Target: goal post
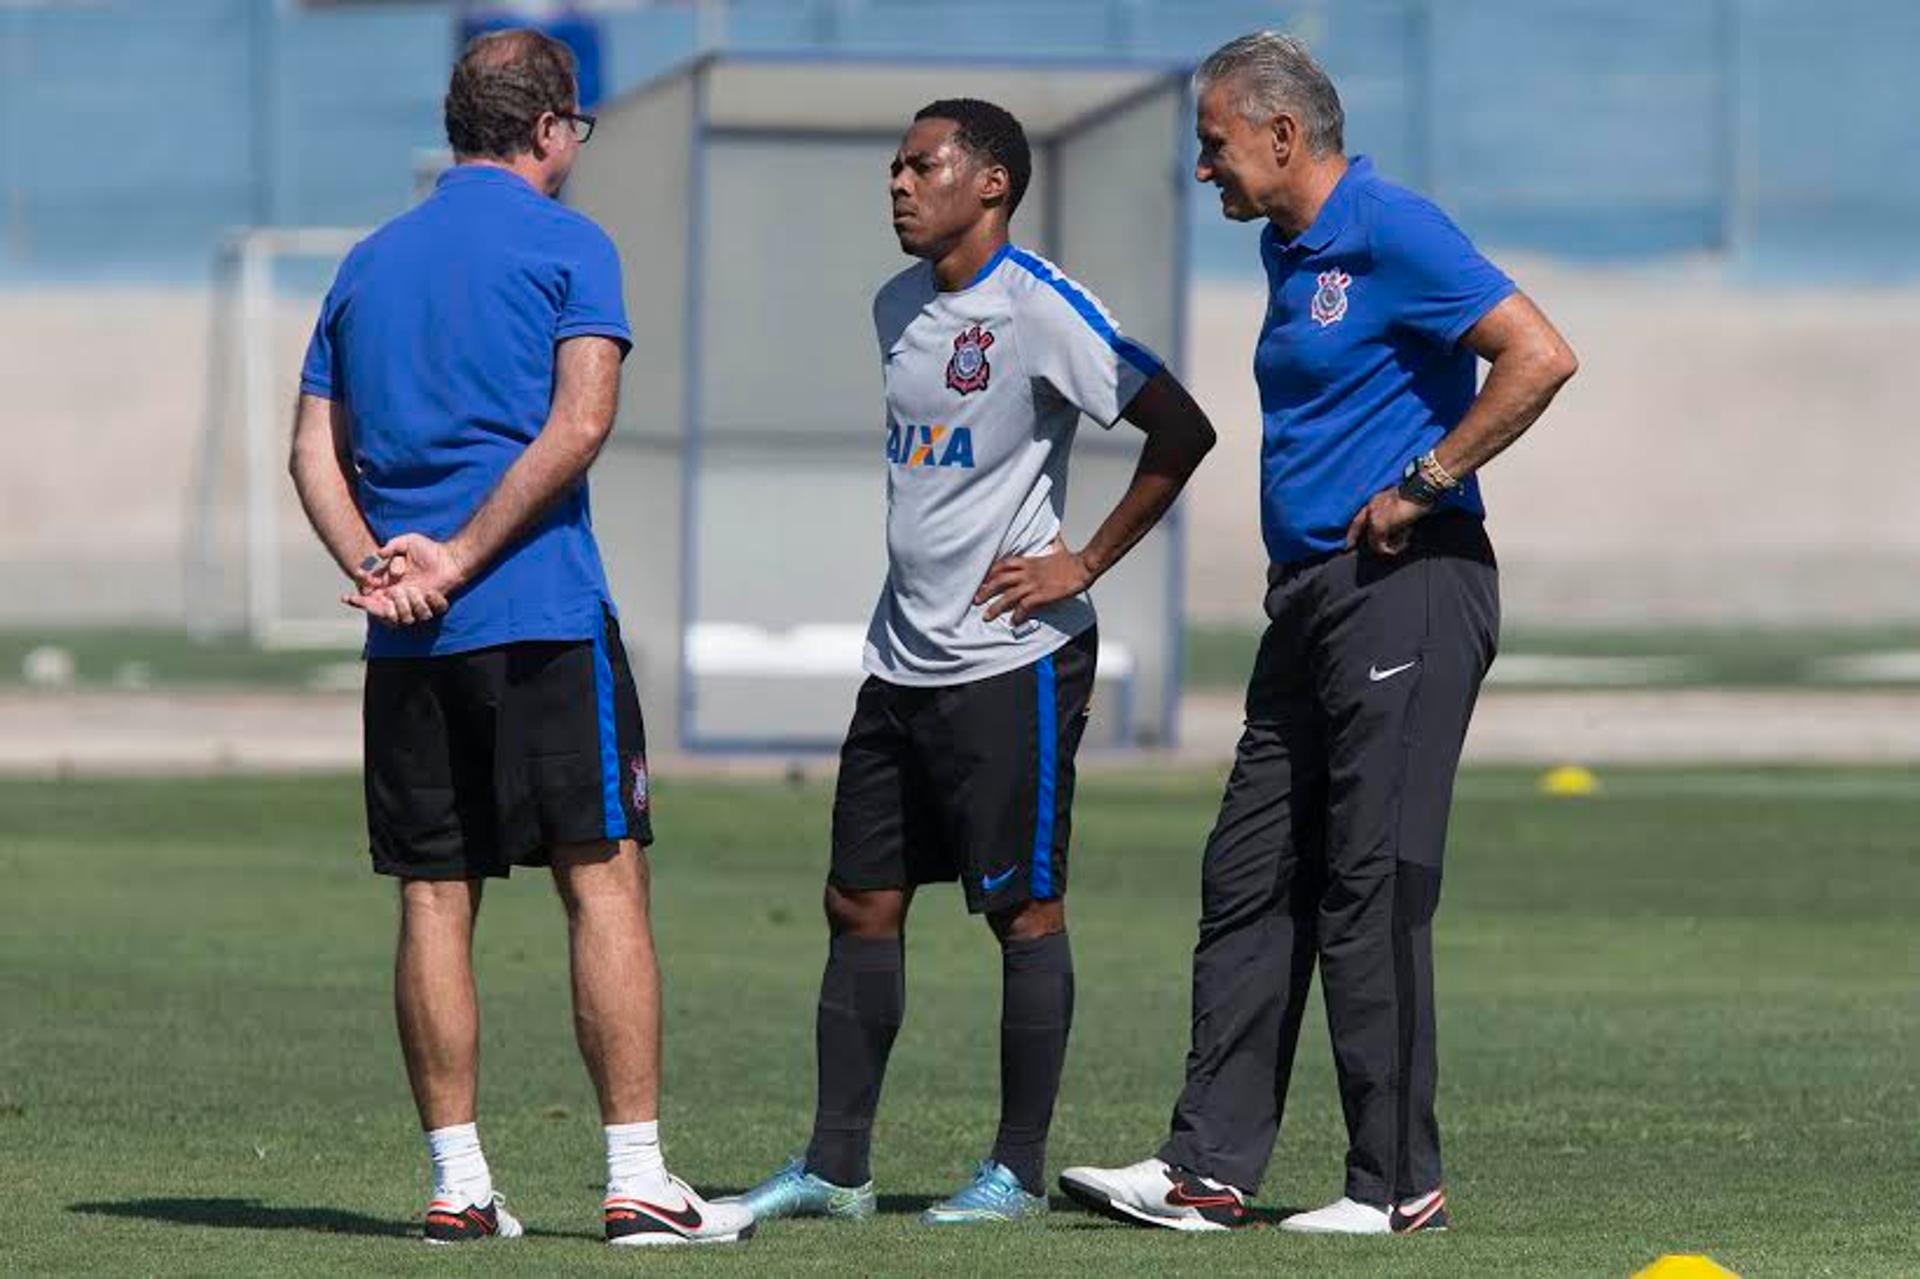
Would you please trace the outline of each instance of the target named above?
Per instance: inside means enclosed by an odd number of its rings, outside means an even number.
[[[367,232],[363,228],[253,228],[231,231],[218,248],[213,275],[205,421],[194,471],[184,572],[190,629],[201,635],[241,633],[258,646],[272,648],[351,647],[358,643],[364,624],[339,606],[340,573],[309,531],[286,472],[287,445],[302,355],[324,292],[340,260]]]

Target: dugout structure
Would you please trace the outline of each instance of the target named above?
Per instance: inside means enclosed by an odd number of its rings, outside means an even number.
[[[594,520],[656,737],[669,730],[687,749],[832,748],[850,718],[865,627],[885,572],[885,409],[870,307],[875,289],[906,265],[890,226],[886,169],[912,113],[934,99],[971,95],[1000,103],[1022,119],[1034,149],[1034,181],[1013,223],[1014,241],[1052,259],[1102,298],[1128,333],[1179,367],[1184,332],[1189,67],[1164,63],[914,59],[726,53],[702,57],[601,108],[599,130],[577,164],[566,197],[608,229],[621,251],[634,347],[626,363],[617,431],[594,471]],[[1103,642],[1090,744],[1161,744],[1174,740],[1182,649],[1182,540],[1178,510],[1095,588]],[[1123,422],[1109,433],[1083,421],[1072,452],[1067,537],[1080,545],[1126,487],[1143,437]]]

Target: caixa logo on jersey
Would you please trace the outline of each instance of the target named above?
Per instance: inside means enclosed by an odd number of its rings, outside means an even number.
[[[942,424],[912,424],[890,423],[885,455],[890,463],[907,467],[954,467],[971,469],[975,466],[970,428],[949,426]]]

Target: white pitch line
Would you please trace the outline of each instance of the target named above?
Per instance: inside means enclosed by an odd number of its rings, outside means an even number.
[[[1499,655],[1488,674],[1488,685],[1587,687],[1631,687],[1683,683],[1694,677],[1702,668],[1698,661],[1682,657],[1657,656],[1635,657],[1594,657],[1522,653]]]
[[[1817,659],[1808,664],[1809,675],[1817,682],[1848,683],[1920,683],[1920,650],[1891,650]]]

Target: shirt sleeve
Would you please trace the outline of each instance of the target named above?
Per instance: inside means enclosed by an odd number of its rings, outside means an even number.
[[[588,224],[583,229],[568,275],[567,293],[560,314],[555,341],[587,335],[610,337],[620,343],[623,355],[631,348],[632,336],[625,312],[620,257],[610,238],[599,227]]]
[[[889,331],[888,314],[889,309],[888,288],[884,287],[875,294],[871,311],[877,355],[880,363],[884,367],[892,338]]]
[[[303,393],[327,399],[343,399],[344,384],[337,376],[336,351],[334,328],[337,317],[337,281],[324,300],[308,345],[302,369],[300,386]]]
[[[1098,299],[1064,277],[1035,270],[1038,281],[1021,313],[1020,351],[1030,376],[1050,387],[1058,395],[1104,428],[1113,426],[1145,383],[1162,370],[1162,362],[1152,351],[1122,334]]]
[[[1396,322],[1441,347],[1450,348],[1492,308],[1516,290],[1513,281],[1481,254],[1466,236],[1439,208],[1422,203],[1391,211],[1374,229],[1373,244],[1378,267],[1401,283],[1401,301]]]

